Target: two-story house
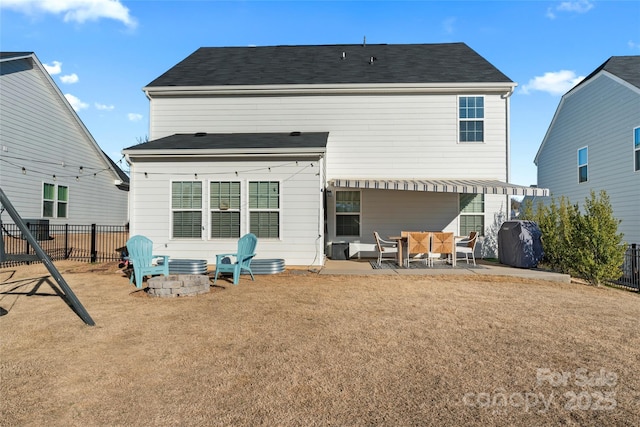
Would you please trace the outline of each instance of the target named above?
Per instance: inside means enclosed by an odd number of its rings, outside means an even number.
[[[0,186],[22,218],[49,221],[53,224],[76,224],[125,225],[128,220],[128,200],[129,178],[101,149],[37,57],[33,52],[0,52]],[[2,219],[6,222],[13,222],[7,214]]]
[[[593,189],[597,194],[604,189],[609,196],[614,216],[621,221],[618,230],[624,234],[624,240],[629,243],[640,243],[640,56],[612,56],[583,80],[563,96],[535,158],[539,185],[549,188],[552,196],[556,198],[565,196],[574,204],[582,205]]]
[[[200,48],[143,88],[150,102],[150,141],[122,150],[131,166],[131,233],[148,235],[163,252],[175,257],[215,260],[215,253],[233,251],[238,237],[250,231],[259,237],[258,258],[284,258],[288,265],[319,266],[337,243],[362,242],[364,247],[374,242],[373,231],[389,236],[408,230],[448,231],[467,236],[471,230],[483,233],[499,211],[508,212],[510,195],[544,195],[546,190],[509,184],[509,100],[516,84],[463,42],[446,44],[285,46]]]

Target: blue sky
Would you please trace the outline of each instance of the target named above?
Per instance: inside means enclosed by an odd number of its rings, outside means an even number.
[[[0,51],[34,51],[103,150],[117,162],[121,159],[121,150],[137,143],[148,136],[149,103],[140,89],[201,46],[248,46],[362,43],[364,36],[369,44],[431,43],[464,42],[519,84],[511,99],[511,182],[524,185],[536,184],[536,170],[533,160],[562,95],[611,56],[640,55],[640,1],[405,1],[226,1],[0,0]]]

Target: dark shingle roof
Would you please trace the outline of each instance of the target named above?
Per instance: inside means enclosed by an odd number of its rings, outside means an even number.
[[[328,132],[294,132],[290,133],[238,133],[216,134],[201,133],[191,134],[176,134],[130,147],[124,150],[180,150],[207,149],[211,150],[246,149],[264,150],[288,148],[293,149],[325,148],[327,144]]]
[[[438,83],[511,83],[510,79],[464,43],[449,43],[445,44],[407,44],[278,46],[256,47],[202,47],[150,83],[147,87],[180,86],[272,85],[311,84]]]
[[[0,52],[0,59],[4,59],[16,57],[20,57],[27,56],[33,54],[33,52],[8,52],[2,51],[4,52]]]
[[[639,88],[640,88],[640,55],[634,56],[612,56],[577,85],[576,87],[589,80],[603,70],[604,70],[618,77]]]

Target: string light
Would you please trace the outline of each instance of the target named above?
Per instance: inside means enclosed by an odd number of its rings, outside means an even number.
[[[26,168],[24,167],[22,167],[22,174],[25,175],[26,175]]]
[[[56,181],[57,179],[56,175],[54,173],[53,177],[53,181]]]

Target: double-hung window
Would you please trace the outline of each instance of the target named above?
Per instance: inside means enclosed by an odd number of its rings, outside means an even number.
[[[280,237],[280,183],[277,181],[251,181],[249,184],[249,226],[250,232],[254,234],[259,238],[276,238]]]
[[[360,191],[336,191],[336,236],[360,236],[360,220],[361,210]]]
[[[172,218],[172,236],[175,238],[202,238],[202,182],[196,181],[174,181],[172,184],[171,196]]]
[[[588,147],[584,147],[578,150],[578,177],[579,183],[586,182],[588,181]]]
[[[210,226],[210,238],[236,238],[240,237],[240,219],[241,197],[241,182],[225,182],[210,182],[210,213],[211,217]]]
[[[461,96],[458,98],[459,104],[459,142],[484,142],[484,96]]]
[[[634,138],[633,142],[634,152],[635,171],[640,171],[640,127],[638,127],[634,129]]]
[[[479,235],[484,235],[484,194],[460,194],[459,198],[460,208],[460,235],[468,235],[473,231],[478,232]]]
[[[68,210],[69,194],[67,186],[57,185],[48,183],[44,183],[43,188],[43,210],[42,216],[45,218],[68,218]]]

